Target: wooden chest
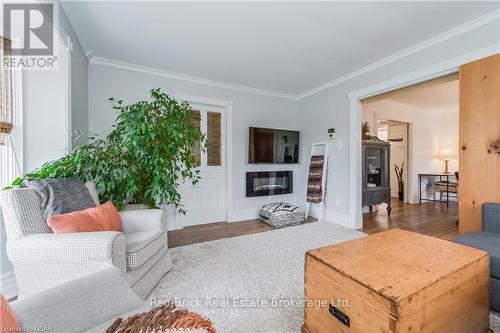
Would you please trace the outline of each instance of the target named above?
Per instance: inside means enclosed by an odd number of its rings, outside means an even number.
[[[363,333],[394,332],[421,333],[481,333],[492,332],[489,328],[489,255],[485,252],[443,240],[398,229],[393,229],[388,231],[346,242],[308,251],[305,260],[305,322],[302,329],[303,333],[334,333],[338,332]]]

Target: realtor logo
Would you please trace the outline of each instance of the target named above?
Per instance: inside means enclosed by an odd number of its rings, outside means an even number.
[[[59,66],[58,56],[59,54],[59,40],[54,41],[54,22],[57,22],[58,7],[52,2],[39,3],[38,0],[31,0],[19,2],[13,0],[9,3],[3,2],[3,32],[0,33],[7,41],[3,43],[3,50],[0,51],[1,67],[20,68],[27,70],[57,70]]]
[[[3,29],[5,36],[12,39],[17,36],[20,40],[13,44],[11,50],[13,56],[52,56],[54,51],[53,31],[54,13],[54,7],[53,3],[4,3],[3,8],[3,20],[4,24]]]

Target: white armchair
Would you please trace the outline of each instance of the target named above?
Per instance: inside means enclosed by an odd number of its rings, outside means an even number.
[[[124,232],[91,232],[56,234],[52,233],[43,217],[40,205],[40,199],[34,189],[20,188],[1,192],[0,201],[7,237],[7,255],[13,266],[20,295],[32,294],[98,271],[115,266],[127,274],[128,282],[138,295],[145,298],[157,284],[161,278],[173,265],[167,249],[167,236],[164,213],[159,209],[137,210],[121,212]]]

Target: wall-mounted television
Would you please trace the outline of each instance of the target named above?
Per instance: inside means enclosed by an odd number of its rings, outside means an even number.
[[[250,127],[249,130],[249,146],[248,163],[282,164],[291,164],[299,162],[299,131],[290,130]]]

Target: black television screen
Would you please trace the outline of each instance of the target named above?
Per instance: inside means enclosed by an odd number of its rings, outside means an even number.
[[[286,164],[299,163],[299,131],[250,127],[249,130],[249,152],[248,159],[249,163],[263,163]]]

